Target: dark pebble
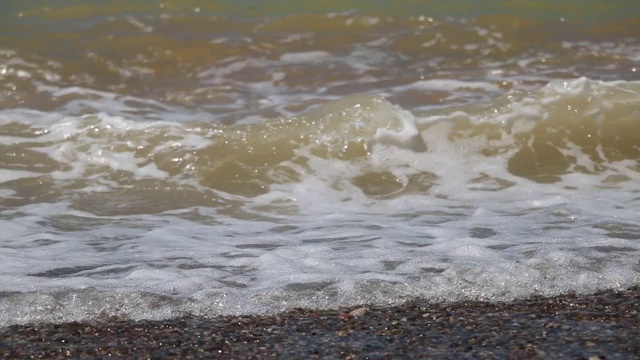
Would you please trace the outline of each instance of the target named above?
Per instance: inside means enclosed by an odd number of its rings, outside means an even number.
[[[514,359],[640,359],[640,286],[624,291],[604,291],[589,295],[568,294],[549,298],[538,297],[506,303],[492,303],[477,301],[439,304],[416,299],[400,306],[384,307],[367,305],[367,314],[357,317],[348,314],[355,309],[317,310],[296,309],[273,316],[213,317],[187,317],[162,321],[137,321],[112,319],[98,322],[80,323],[16,325],[0,329],[0,359],[118,358],[245,359],[388,359],[392,358],[481,359],[507,358]]]

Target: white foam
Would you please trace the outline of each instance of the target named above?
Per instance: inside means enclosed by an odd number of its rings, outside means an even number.
[[[30,171],[12,170],[3,170],[0,174],[0,184],[3,183],[13,181],[20,179],[37,177],[43,175],[40,173]]]
[[[287,53],[281,54],[280,60],[284,62],[291,63],[310,63],[326,61],[332,58],[332,55],[326,52],[322,51],[311,51],[307,52]]]
[[[486,299],[496,301],[541,294],[550,295],[568,291],[590,292],[606,288],[623,288],[640,283],[637,261],[640,229],[636,224],[640,176],[634,160],[611,162],[610,171],[595,175],[576,172],[565,175],[555,184],[543,184],[509,173],[507,162],[514,149],[494,157],[480,152],[490,142],[497,147],[509,144],[508,134],[528,132],[543,115],[534,108],[546,109],[540,100],[603,90],[598,82],[578,80],[574,83],[556,84],[525,96],[510,95],[484,107],[445,109],[420,117],[369,96],[342,100],[330,114],[349,113],[358,124],[322,123],[338,139],[369,136],[377,142],[366,155],[349,161],[315,155],[309,148],[299,147],[294,157],[280,165],[293,169],[300,179],[273,184],[266,193],[250,198],[204,188],[190,172],[171,174],[133,154],[153,136],[167,137],[150,152],[151,156],[175,149],[190,153],[214,144],[215,130],[200,123],[140,122],[109,115],[52,118],[40,112],[0,111],[0,121],[18,121],[48,132],[27,140],[47,147],[37,148],[68,167],[51,174],[60,186],[82,180],[90,183],[49,200],[3,208],[0,212],[0,284],[0,325],[38,321],[88,320],[100,314],[159,319],[189,313],[205,315],[273,312],[298,306],[333,307],[369,302],[388,304],[418,296],[434,300]],[[198,197],[218,200],[219,205],[203,206],[197,201],[191,206],[139,214],[90,212],[103,205],[97,202],[86,208],[77,208],[76,201],[84,196],[116,190],[139,178],[152,178],[160,184],[192,186]],[[424,187],[398,196],[369,196],[352,181],[366,172],[392,174],[403,192],[408,185]],[[449,138],[457,121],[496,125],[507,135],[494,141],[482,136]],[[84,175],[87,168],[98,164],[134,175],[125,179]],[[419,153],[412,145],[417,135],[429,150]],[[629,179],[601,186],[609,175],[625,176]],[[376,114],[355,111],[354,103],[368,105]],[[13,136],[4,140],[13,144],[21,138]],[[424,176],[424,184],[415,184],[416,176]],[[7,188],[13,197],[26,196]],[[129,198],[121,198],[119,205],[125,207]],[[340,133],[354,127],[354,134]],[[590,164],[585,157],[579,164]]]
[[[411,87],[427,90],[433,90],[452,91],[470,89],[487,91],[488,92],[494,92],[499,90],[498,86],[489,82],[473,81],[465,81],[446,79],[431,79],[429,80],[420,80],[411,85]]]

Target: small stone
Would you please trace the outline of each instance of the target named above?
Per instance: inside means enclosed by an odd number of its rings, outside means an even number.
[[[363,307],[352,311],[352,312],[349,313],[349,315],[355,318],[357,318],[366,315],[369,311],[369,309],[365,307]]]

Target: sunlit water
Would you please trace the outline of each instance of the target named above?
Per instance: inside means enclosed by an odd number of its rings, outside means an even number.
[[[41,321],[83,320],[115,315],[130,318],[168,318],[188,313],[202,315],[275,312],[294,307],[334,307],[365,303],[391,304],[417,297],[438,301],[469,299],[506,300],[530,296],[640,285],[640,18],[631,9],[591,0],[587,9],[570,2],[492,2],[481,8],[476,2],[417,2],[410,11],[385,3],[343,2],[306,8],[286,1],[274,2],[273,9],[244,2],[147,2],[136,6],[114,1],[76,7],[60,0],[45,7],[27,2],[10,9],[0,25],[0,325]]]

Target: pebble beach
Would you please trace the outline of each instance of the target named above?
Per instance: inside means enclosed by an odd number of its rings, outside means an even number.
[[[81,358],[130,358],[143,359],[164,358],[273,359],[387,359],[391,358],[476,359],[510,358],[515,359],[627,359],[640,357],[640,287],[635,287],[624,291],[608,290],[589,295],[568,294],[552,297],[533,297],[526,300],[493,303],[478,301],[450,303],[432,303],[421,300],[412,301],[399,306],[385,307],[367,306],[326,310],[296,309],[275,315],[259,316],[186,317],[162,321],[136,321],[111,318],[93,322],[79,323],[16,325],[1,329],[0,357],[10,359]]]

